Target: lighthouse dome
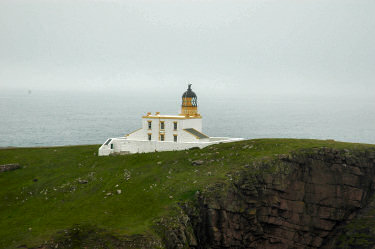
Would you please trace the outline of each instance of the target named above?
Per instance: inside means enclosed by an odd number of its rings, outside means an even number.
[[[182,98],[197,98],[196,94],[192,91],[191,87],[191,83],[190,85],[189,83],[187,91],[184,92],[182,96]]]
[[[182,96],[182,100],[181,115],[190,116],[199,116],[197,108],[197,98],[196,94],[192,91],[191,86],[189,83],[187,91],[184,92]]]

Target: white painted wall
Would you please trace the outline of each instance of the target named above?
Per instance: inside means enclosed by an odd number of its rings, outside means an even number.
[[[157,119],[151,119],[143,118],[142,121],[142,128],[144,131],[144,132],[146,135],[144,140],[148,140],[148,133],[152,133],[152,141],[157,141],[159,138],[158,134],[159,130],[159,120]],[[152,127],[150,131],[148,128],[148,121],[151,121],[152,123]]]
[[[206,142],[208,143],[179,143],[167,141],[162,142],[160,141],[133,141],[129,140],[127,141],[123,141],[119,143],[120,149],[120,151],[127,151],[130,153],[137,153],[161,151],[162,151],[185,150],[190,148],[195,147],[203,148],[210,145],[212,143]]]
[[[99,149],[99,155],[102,156],[108,155],[112,153],[122,153],[120,152],[136,153],[160,151],[185,150],[194,147],[203,148],[212,144],[224,142],[237,141],[242,139],[218,138],[199,139],[183,129],[192,128],[202,133],[202,118],[192,119],[170,118],[163,118],[162,116],[159,118],[142,118],[142,128],[129,134],[128,136],[121,138],[113,138],[111,142],[107,145],[102,145]],[[159,134],[165,134],[165,141],[159,141]],[[161,121],[164,121],[165,129],[161,131],[160,126]],[[152,121],[152,128],[148,130],[148,121]],[[148,133],[152,133],[152,139],[148,142]],[[174,142],[174,134],[176,134],[178,138],[177,142]],[[174,122],[177,122],[177,130],[174,130]],[[113,149],[111,149],[111,145],[113,145]]]
[[[146,140],[147,138],[147,133],[145,133],[144,129],[140,129],[138,130],[137,130],[131,133],[127,136],[128,139],[139,140]]]
[[[213,144],[233,142],[243,140],[242,138],[220,138],[206,139],[202,139],[198,142],[184,142],[184,143],[153,141],[130,140],[125,138],[112,138],[112,142],[108,145],[102,145],[99,149],[98,156],[106,156],[112,153],[143,153],[159,151],[166,151],[183,150],[195,147],[203,148]],[[113,144],[113,149],[110,149],[110,144]]]
[[[146,118],[148,117],[142,119],[142,127],[143,133],[144,138],[142,139],[136,136],[129,136],[128,139],[144,140],[148,140],[148,133],[152,133],[152,137],[151,141],[159,141],[159,134],[165,134],[165,142],[174,142],[174,136],[176,133],[178,143],[183,142],[195,142],[199,140],[189,133],[186,133],[183,129],[189,128],[193,128],[199,131],[203,130],[202,129],[202,119],[180,119],[162,118],[164,117],[156,118]],[[152,128],[150,131],[148,128],[148,121],[152,121]],[[160,130],[160,123],[164,120],[164,130]],[[177,130],[174,130],[174,122],[177,122]]]
[[[202,132],[202,118],[194,118],[192,119],[184,119],[183,122],[183,129],[189,128],[193,128],[200,132]]]
[[[180,141],[183,142],[199,142],[200,140],[198,139],[193,135],[184,130],[181,130],[179,134],[180,138]]]
[[[113,154],[113,149],[112,151],[108,145],[103,145],[99,148],[98,153],[98,155],[101,156],[107,156],[111,154],[112,152]]]

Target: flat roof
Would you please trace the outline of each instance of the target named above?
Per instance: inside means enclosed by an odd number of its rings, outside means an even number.
[[[193,135],[197,138],[200,139],[208,138],[210,137],[200,132],[193,128],[187,128],[185,129],[184,130]]]

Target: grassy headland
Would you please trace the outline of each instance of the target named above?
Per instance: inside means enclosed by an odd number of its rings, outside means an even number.
[[[0,150],[0,164],[17,163],[21,164],[21,169],[0,173],[0,248],[14,248],[21,245],[36,246],[54,238],[58,234],[77,225],[97,227],[118,235],[153,234],[152,224],[155,219],[168,214],[178,202],[192,199],[195,193],[206,186],[219,181],[231,181],[232,174],[247,165],[252,165],[255,161],[273,157],[301,149],[320,147],[349,148],[373,145],[350,144],[331,141],[283,139],[258,139],[211,146],[201,150],[197,149],[173,152],[161,152],[121,156],[97,157],[98,145],[42,148],[16,148]],[[201,160],[202,165],[192,165],[193,160]]]

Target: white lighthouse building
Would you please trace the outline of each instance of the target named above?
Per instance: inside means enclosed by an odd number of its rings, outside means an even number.
[[[154,114],[149,113],[142,117],[142,127],[139,129],[128,134],[124,137],[114,138],[109,138],[99,149],[99,156],[105,156],[113,153],[124,154],[162,151],[183,150],[195,147],[203,148],[210,145],[220,143],[238,141],[243,139],[241,138],[215,137],[209,137],[202,132],[202,117],[198,112],[197,97],[191,88],[190,83],[187,90],[183,93],[181,111],[180,115],[161,115],[158,111]]]

